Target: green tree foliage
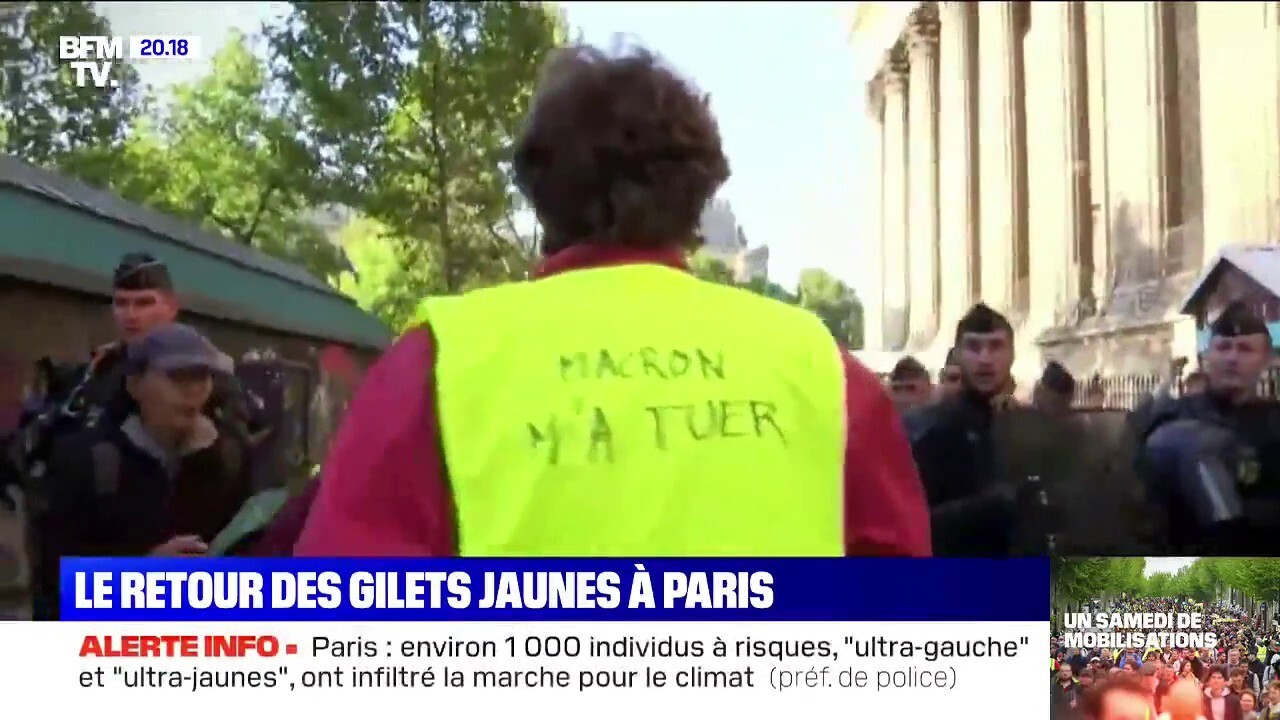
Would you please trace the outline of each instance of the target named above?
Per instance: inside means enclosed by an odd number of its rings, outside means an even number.
[[[694,275],[704,280],[720,284],[735,285],[755,293],[790,304],[797,304],[798,300],[796,295],[777,283],[771,282],[766,277],[754,277],[743,283],[736,282],[733,272],[725,262],[704,252],[700,251],[689,256],[689,266]]]
[[[280,99],[270,91],[264,63],[253,54],[246,38],[237,34],[213,57],[210,74],[192,83],[174,88],[172,103],[161,121],[140,121],[126,147],[127,170],[112,177],[112,186],[126,198],[202,224],[238,242],[302,265],[321,278],[336,278],[347,264],[340,248],[309,218],[321,198],[310,190],[310,159],[296,139],[299,131],[279,113]]]
[[[863,308],[854,291],[842,282],[821,269],[806,269],[800,273],[798,292],[800,306],[813,311],[821,318],[836,339],[851,349],[860,349],[863,344]]]
[[[1055,597],[1060,601],[1083,601],[1099,598],[1106,594],[1115,595],[1126,594],[1133,597],[1189,597],[1200,602],[1209,602],[1221,596],[1225,589],[1234,589],[1257,600],[1276,599],[1280,594],[1280,558],[1199,558],[1176,573],[1157,573],[1144,577],[1145,560],[1141,558],[1056,558],[1051,562]]]
[[[118,88],[77,87],[74,70],[58,58],[60,35],[112,36],[109,23],[95,11],[91,2],[24,2],[0,19],[0,71],[4,72],[0,102],[0,137],[3,141],[3,152],[32,163],[65,172],[96,185],[103,185],[118,167],[127,129],[144,105],[137,74],[126,65],[109,70]]]
[[[862,347],[862,306],[852,289],[825,271],[818,269],[808,269],[801,272],[796,292],[790,292],[783,287],[758,276],[744,283],[736,283],[732,270],[722,261],[703,252],[696,252],[690,256],[690,269],[699,278],[715,283],[738,286],[764,296],[808,309],[820,317],[836,339],[851,349]]]
[[[1060,601],[1087,601],[1107,594],[1116,595],[1124,594],[1133,595],[1141,594],[1146,588],[1143,576],[1145,561],[1141,558],[1113,558],[1090,557],[1086,558],[1053,558],[1052,571],[1055,597]]]
[[[733,272],[724,262],[703,252],[697,252],[690,256],[689,266],[694,275],[703,280],[720,284],[731,285],[735,284]]]
[[[1152,597],[1175,597],[1179,595],[1174,582],[1174,576],[1169,573],[1155,573],[1147,578],[1146,593]]]
[[[334,283],[398,330],[410,322],[421,298],[527,277],[538,252],[538,236],[519,220],[531,216],[513,190],[508,153],[533,93],[537,73],[550,50],[568,38],[563,15],[554,4],[446,2],[292,3],[285,20],[264,27],[261,47],[238,35],[216,53],[207,76],[175,88],[163,109],[151,104],[131,67],[112,68],[117,89],[77,88],[67,66],[57,59],[59,35],[112,35],[109,25],[88,2],[30,3],[0,18],[0,61],[9,71],[0,103],[0,138],[6,152],[118,192],[127,199],[200,224],[235,241],[304,266]],[[816,312],[840,341],[861,345],[861,307],[852,291],[823,271],[809,270],[794,292],[760,277],[740,285],[747,290]],[[336,237],[327,237],[315,213],[336,206],[359,215]],[[735,284],[725,264],[699,255],[692,264],[700,278]]]
[[[1280,558],[1224,558],[1222,559],[1201,559],[1201,562],[1208,561],[1216,566],[1218,576],[1227,587],[1235,588],[1256,599],[1274,599],[1280,596]]]
[[[530,252],[518,243],[508,154],[512,139],[525,112],[543,59],[565,34],[561,16],[541,3],[402,2],[334,3],[297,2],[283,25],[269,31],[275,78],[290,96],[289,111],[304,131],[305,147],[317,169],[314,180],[334,200],[359,209],[399,238],[397,254],[405,267],[429,268],[436,278],[429,284],[445,294],[522,275]]]
[[[1146,591],[1144,572],[1145,568],[1145,560],[1140,557],[1131,557],[1127,558],[1111,558],[1111,591],[1130,596],[1139,595]]]
[[[788,304],[798,304],[798,299],[795,294],[787,290],[782,286],[776,283],[768,281],[765,277],[754,277],[741,286],[758,294],[775,299]]]
[[[413,320],[418,304],[435,289],[429,286],[434,274],[429,267],[405,265],[402,261],[404,242],[395,236],[381,223],[365,217],[355,219],[341,231],[340,241],[356,271],[342,274],[337,284],[338,288],[352,297],[361,308],[376,315],[397,332],[404,330]]]

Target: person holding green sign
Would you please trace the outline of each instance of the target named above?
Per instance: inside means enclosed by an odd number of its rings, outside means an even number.
[[[176,323],[161,326],[128,343],[122,361],[126,387],[133,409],[121,423],[100,423],[61,440],[51,455],[44,510],[35,523],[41,551],[36,580],[37,620],[57,614],[58,558],[72,556],[199,556],[231,549],[237,531],[225,532],[251,494],[250,466],[242,445],[220,429],[203,411],[213,390],[214,375],[232,372],[229,359],[193,327]],[[259,515],[273,512],[268,506],[248,508]],[[209,547],[216,537],[219,547]]]

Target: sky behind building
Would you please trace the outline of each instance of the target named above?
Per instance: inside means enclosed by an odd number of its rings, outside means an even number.
[[[778,283],[793,284],[802,268],[819,267],[863,289],[872,263],[860,262],[859,242],[866,232],[858,226],[860,143],[862,96],[849,45],[851,2],[564,2],[569,21],[591,43],[608,47],[620,33],[663,56],[711,96],[734,173],[723,191],[752,245],[767,244],[771,249],[770,274]],[[225,43],[234,29],[253,34],[263,23],[287,12],[285,3],[141,2],[103,2],[98,4],[118,35],[152,34],[200,36],[204,61],[184,64],[151,63],[138,68],[144,81],[159,89],[190,80],[209,70],[207,59]]]

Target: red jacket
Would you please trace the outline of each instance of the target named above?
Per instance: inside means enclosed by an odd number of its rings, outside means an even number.
[[[297,556],[454,556],[458,550],[456,518],[441,449],[434,374],[435,341],[429,328],[423,327],[408,332],[369,370],[338,431],[323,470],[323,480],[294,550]],[[931,552],[928,512],[922,487],[898,415],[877,377],[844,351],[848,436],[845,455],[845,542],[848,555],[928,556]],[[539,269],[538,277],[568,270],[631,263],[653,263],[685,268],[682,254],[677,251],[643,251],[615,248],[575,247],[548,258]]]

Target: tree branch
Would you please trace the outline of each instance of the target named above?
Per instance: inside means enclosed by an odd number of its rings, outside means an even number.
[[[247,246],[251,246],[253,238],[259,226],[267,208],[268,204],[279,188],[277,180],[273,177],[264,189],[260,196],[258,204],[249,226],[243,235],[238,238],[241,243]]]

